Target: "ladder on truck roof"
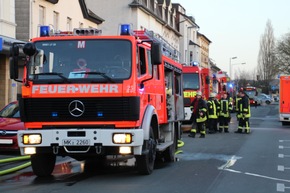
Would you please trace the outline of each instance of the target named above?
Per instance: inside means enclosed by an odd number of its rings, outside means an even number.
[[[146,30],[135,30],[134,33],[140,40],[145,41],[153,41],[157,43],[161,43],[162,47],[163,54],[168,57],[178,62],[179,60],[180,54],[178,50],[176,49],[165,40],[161,35],[145,29]]]

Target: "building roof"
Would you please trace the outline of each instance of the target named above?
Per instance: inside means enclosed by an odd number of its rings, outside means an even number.
[[[86,5],[85,0],[79,0],[80,5],[83,15],[84,18],[88,20],[97,24],[100,24],[104,22],[105,20],[98,16],[92,11],[89,9],[87,9]]]
[[[212,43],[211,40],[210,40],[203,34],[199,32],[197,32],[198,37],[199,36],[202,36],[204,38],[210,43]]]

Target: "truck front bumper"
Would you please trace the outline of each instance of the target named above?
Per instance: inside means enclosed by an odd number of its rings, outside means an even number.
[[[96,148],[96,153],[100,153],[100,149],[107,147],[119,148],[121,152],[121,150],[126,148],[131,150],[131,152],[127,154],[141,155],[142,151],[142,147],[144,139],[143,134],[143,129],[89,129],[60,129],[38,130],[24,130],[18,131],[17,137],[20,150],[22,155],[31,154],[37,153],[28,151],[26,150],[35,149],[52,148],[53,154],[58,154],[58,149],[60,148],[65,150],[67,154],[74,153],[88,153],[91,148]],[[130,137],[127,142],[120,141],[116,143],[115,138],[116,135],[125,135]],[[37,140],[28,140],[30,136],[38,136]]]

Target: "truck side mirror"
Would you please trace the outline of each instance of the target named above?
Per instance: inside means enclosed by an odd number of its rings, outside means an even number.
[[[10,48],[10,56],[9,60],[10,66],[10,79],[14,79],[14,80],[18,78],[19,75],[18,70],[18,61],[19,51],[19,47],[18,45],[13,43],[11,47]]]
[[[10,59],[10,79],[18,79],[19,74],[18,71],[18,57],[16,56],[11,56]]]
[[[162,62],[162,48],[160,43],[157,43],[153,42],[151,46],[151,56],[152,64],[157,65],[161,64]]]
[[[36,48],[34,43],[28,42],[30,43],[26,43],[23,48],[24,55],[25,54],[29,56],[33,56],[36,52]]]

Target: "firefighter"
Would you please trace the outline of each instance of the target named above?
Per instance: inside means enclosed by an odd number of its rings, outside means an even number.
[[[230,124],[231,120],[231,114],[233,111],[233,98],[231,97],[229,92],[227,92],[227,98],[230,104],[230,108],[231,107],[228,121]]]
[[[194,138],[197,132],[200,132],[200,138],[204,138],[206,133],[206,129],[207,113],[207,106],[206,101],[202,99],[202,93],[199,91],[198,91],[195,98],[192,102],[190,106],[190,107],[192,111],[191,119],[192,123],[192,128],[190,132],[189,137],[193,137]]]
[[[208,121],[207,121],[209,129],[209,133],[212,134],[217,132],[218,124],[218,108],[219,104],[215,97],[216,97],[216,94],[214,93],[210,93],[209,100],[207,101],[208,115]]]
[[[238,114],[239,110],[239,105],[238,105],[241,98],[240,94],[239,93],[241,92],[238,92],[235,100],[235,113],[236,111],[237,122],[239,122],[239,117],[240,119],[239,114],[239,112]]]
[[[238,115],[239,119],[238,126],[238,130],[234,132],[237,133],[241,133],[243,132],[243,128],[245,129],[243,133],[250,134],[250,126],[249,119],[251,115],[250,110],[250,103],[249,99],[246,94],[245,94],[243,90],[241,90],[240,89],[239,94],[241,98],[238,103]]]
[[[220,133],[224,131],[226,133],[230,132],[229,131],[229,125],[230,113],[232,109],[232,105],[230,101],[229,100],[227,92],[223,93],[221,97],[222,97],[219,102],[220,106],[219,119],[219,131]]]

